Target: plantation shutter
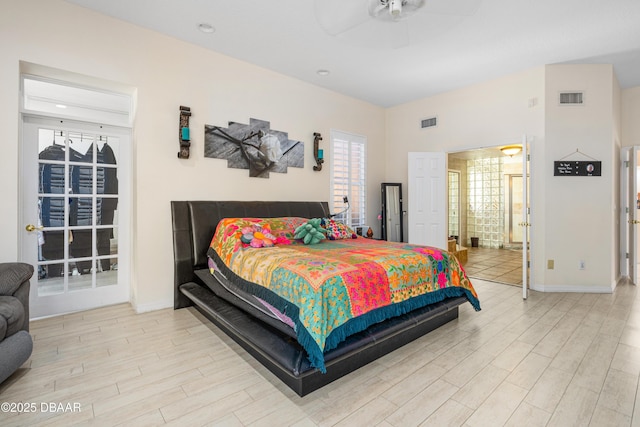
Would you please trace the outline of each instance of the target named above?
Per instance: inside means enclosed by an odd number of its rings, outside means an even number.
[[[335,219],[353,227],[365,225],[366,221],[366,138],[338,131],[332,131],[332,146],[331,155],[332,177],[332,189],[331,200],[333,213],[337,213]],[[347,206],[344,202],[344,196],[348,197],[349,209],[345,211]]]

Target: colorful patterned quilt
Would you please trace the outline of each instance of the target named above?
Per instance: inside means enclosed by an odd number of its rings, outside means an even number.
[[[305,349],[313,366],[325,372],[323,353],[335,347],[349,335],[362,331],[372,324],[451,297],[464,296],[476,310],[480,310],[477,294],[457,259],[448,252],[435,248],[361,238],[337,240],[325,240],[315,245],[305,245],[292,239],[295,228],[308,220],[303,218],[228,218],[220,221],[211,243],[209,254],[227,276],[236,284],[280,309],[295,322],[298,340]],[[243,228],[256,225],[265,227],[282,241],[291,240],[293,244],[259,248],[247,247],[241,240]]]

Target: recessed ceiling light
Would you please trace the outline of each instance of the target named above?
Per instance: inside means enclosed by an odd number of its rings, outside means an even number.
[[[200,23],[199,25],[198,23],[198,28],[201,32],[208,33],[213,33],[215,32],[215,28],[210,24],[206,23]]]
[[[60,104],[59,104],[54,105],[58,108],[62,109],[66,109],[67,107],[66,105]]]
[[[328,76],[330,73],[330,71],[325,69],[319,69],[318,71],[317,69],[317,74],[321,76]]]

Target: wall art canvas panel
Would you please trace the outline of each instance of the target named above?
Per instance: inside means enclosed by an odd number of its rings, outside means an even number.
[[[209,125],[205,125],[205,157],[222,159],[226,159],[229,168],[249,169],[250,177],[268,178],[270,172],[287,173],[287,167],[304,168],[304,142],[289,140],[287,132],[272,130],[268,121],[251,118],[249,125],[230,121],[227,128]]]

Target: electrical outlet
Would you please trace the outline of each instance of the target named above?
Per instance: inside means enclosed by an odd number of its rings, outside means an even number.
[[[551,270],[554,269],[554,261],[553,259],[549,259],[547,262],[547,268]]]
[[[579,270],[585,270],[586,266],[585,268],[585,262],[584,260],[580,260],[579,263]]]

